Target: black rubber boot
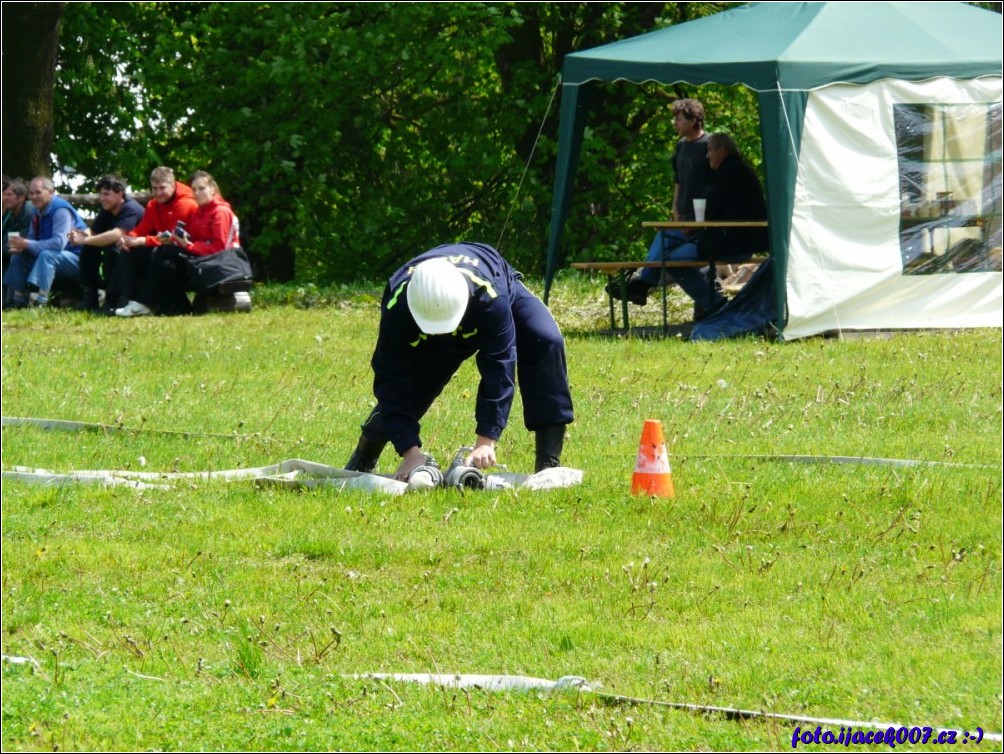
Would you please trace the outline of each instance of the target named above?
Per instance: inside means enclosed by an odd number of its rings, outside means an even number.
[[[647,297],[653,286],[639,277],[632,277],[627,280],[626,287],[627,300],[631,303],[641,306],[647,305]],[[617,300],[622,300],[622,294],[621,287],[619,281],[613,281],[605,287],[606,292],[613,298]]]
[[[77,311],[99,311],[99,297],[98,290],[90,287],[82,286],[82,294],[75,307]]]
[[[346,465],[344,470],[357,471],[371,473],[375,468],[387,441],[375,441],[362,434],[357,445]]]
[[[561,465],[560,459],[563,447],[566,425],[562,424],[542,426],[535,431],[535,473],[545,469],[557,467]]]

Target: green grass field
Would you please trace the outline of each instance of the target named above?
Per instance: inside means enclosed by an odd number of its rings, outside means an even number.
[[[791,750],[795,722],[692,713],[655,705],[612,704],[602,694],[447,690],[350,676],[362,673],[468,673],[584,677],[604,694],[780,713],[1000,733],[1002,729],[1001,473],[1002,343],[999,330],[771,343],[757,339],[711,344],[593,336],[608,316],[598,281],[560,279],[551,305],[565,333],[576,417],[563,461],[585,472],[582,486],[548,492],[416,493],[398,497],[328,490],[301,492],[240,482],[183,482],[162,490],[3,483],[3,652],[38,664],[3,664],[3,750],[464,750]],[[342,467],[372,402],[369,361],[376,332],[379,290],[261,291],[252,314],[118,321],[59,311],[5,313],[2,324],[2,414],[109,424],[122,431],[67,432],[12,425],[2,430],[3,469],[194,471],[257,467],[296,457]],[[423,423],[425,446],[443,462],[472,438],[477,374],[468,364],[434,406]],[[678,496],[668,501],[628,494],[642,424],[648,417],[662,420]],[[498,456],[513,471],[531,471],[533,450],[518,398]],[[791,455],[928,461],[925,465],[811,463],[778,458]],[[954,746],[906,745],[909,750],[1000,750],[999,741]],[[397,460],[387,451],[380,470],[392,471]]]

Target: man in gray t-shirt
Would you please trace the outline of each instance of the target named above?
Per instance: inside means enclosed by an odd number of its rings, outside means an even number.
[[[712,177],[707,158],[708,134],[701,129],[699,135],[692,139],[685,136],[678,142],[673,162],[676,177],[674,193],[673,217],[677,220],[691,221],[695,219],[693,200],[706,198]],[[693,120],[686,124],[691,125]]]

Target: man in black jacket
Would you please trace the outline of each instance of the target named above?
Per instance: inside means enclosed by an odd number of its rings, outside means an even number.
[[[767,221],[764,193],[754,169],[740,156],[737,145],[728,134],[718,133],[709,138],[708,161],[715,174],[707,197],[706,221]],[[698,245],[699,258],[733,263],[746,261],[754,253],[768,249],[767,227],[752,228],[709,228],[694,234]]]

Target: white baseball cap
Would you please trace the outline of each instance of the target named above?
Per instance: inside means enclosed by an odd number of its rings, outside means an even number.
[[[470,296],[468,284],[459,269],[445,258],[435,257],[422,262],[415,267],[408,285],[406,294],[409,310],[422,332],[429,334],[443,334],[453,332],[459,324],[465,313]]]

